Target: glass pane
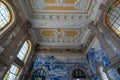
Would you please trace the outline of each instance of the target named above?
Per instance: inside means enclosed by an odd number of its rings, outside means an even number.
[[[7,79],[8,80],[15,80],[16,79],[16,75],[15,75],[11,73],[9,73]]]
[[[116,1],[118,2],[113,3],[113,5],[111,5],[109,9],[110,9],[110,10],[107,15],[107,21],[106,21],[108,26],[112,28],[111,29],[120,37],[120,2]],[[108,21],[109,21],[109,22],[108,23]]]
[[[17,74],[19,70],[19,68],[17,66],[13,65],[12,65],[10,69],[10,72],[14,74]]]
[[[109,20],[111,24],[113,24],[110,26],[112,27],[112,25],[117,29],[116,30],[120,31],[120,6],[119,8],[120,4],[117,5],[117,6],[112,9],[112,12],[111,10],[109,17],[110,15]]]
[[[1,1],[0,4],[0,31],[10,20],[10,13],[7,7],[6,8],[6,4],[5,6]]]
[[[13,65],[11,65],[11,67],[7,73],[4,79],[5,80],[16,80],[19,70],[19,68],[17,66]]]
[[[27,53],[28,49],[28,42],[26,40],[19,52],[17,56],[19,59],[23,61]]]
[[[40,69],[36,70],[32,76],[32,80],[35,80],[39,78],[42,80],[46,80],[46,73],[43,69]]]

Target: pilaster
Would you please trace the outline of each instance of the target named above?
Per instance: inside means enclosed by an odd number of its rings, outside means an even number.
[[[97,37],[101,44],[103,48],[107,54],[107,55],[109,58],[111,62],[112,63],[116,61],[117,59],[116,60],[117,56],[117,55],[109,45],[105,39],[103,37],[97,28],[97,26],[92,23],[90,23],[89,26],[91,28],[95,35]]]

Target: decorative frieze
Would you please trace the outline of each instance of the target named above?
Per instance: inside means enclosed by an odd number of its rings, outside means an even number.
[[[80,14],[87,14],[89,10],[89,9],[92,5],[93,0],[70,0],[72,1],[64,0],[55,0],[51,1],[45,0],[28,0],[29,4],[29,6],[31,9],[32,13],[59,13],[57,12],[63,13],[67,13],[72,14],[70,13],[77,14],[75,13]]]
[[[47,48],[40,48],[39,51],[39,53],[51,53],[64,54],[83,54],[84,53],[82,48],[77,48],[79,49],[73,48],[49,48],[51,49]]]

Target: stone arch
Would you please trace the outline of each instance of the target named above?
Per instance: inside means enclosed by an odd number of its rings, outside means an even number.
[[[0,2],[4,4],[6,8],[7,8],[10,15],[9,14],[10,19],[0,30],[0,35],[2,35],[3,33],[7,33],[5,32],[12,28],[13,24],[15,24],[16,20],[16,14],[15,9],[12,3],[8,0],[1,0]]]
[[[120,32],[120,29],[119,24],[120,26],[119,22],[119,18],[120,18],[119,14],[120,14],[119,12],[120,8],[119,9],[120,1],[120,0],[118,0],[114,1],[110,6],[109,4],[108,9],[106,13],[105,21],[108,27],[112,30],[120,37],[120,33],[119,35]]]
[[[73,75],[72,75],[75,70],[80,70],[84,72],[82,73],[84,73],[86,77],[85,80],[89,80],[89,76],[87,72],[83,67],[78,66],[76,67],[75,67],[71,70],[70,75],[71,80],[73,80]]]
[[[97,21],[97,24],[101,25],[98,27],[102,27],[100,28],[104,31],[102,32],[106,32],[104,33],[109,37],[112,42],[114,42],[115,46],[119,49],[120,49],[120,44],[119,46],[120,41],[120,37],[110,28],[112,27],[109,27],[106,23],[107,19],[106,16],[107,18],[106,14],[111,11],[111,10],[110,6],[115,2],[120,0],[106,0],[105,2],[101,4],[101,5],[99,9],[101,10],[98,10],[102,13],[98,14],[101,16],[97,17],[100,19]],[[113,39],[113,37],[114,37],[114,38]]]
[[[49,73],[48,69],[44,66],[41,65],[41,66],[36,67],[35,69],[31,71],[31,73],[30,80],[32,80],[32,75],[33,77],[34,72],[40,69],[43,69],[45,71],[46,75],[46,76],[45,80],[48,80],[49,78]]]

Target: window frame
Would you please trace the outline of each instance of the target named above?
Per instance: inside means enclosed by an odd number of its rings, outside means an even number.
[[[86,73],[82,70],[78,68],[79,69],[74,69],[72,73],[72,78],[77,80],[78,79],[87,79]]]
[[[5,9],[6,7],[9,13],[9,18],[10,18],[8,22],[0,29],[1,32],[5,27],[6,26],[9,24],[10,24],[11,20],[11,12],[9,8],[5,3],[6,2],[0,1],[0,3],[2,3],[5,7]]]
[[[18,80],[19,78],[20,73],[21,75],[22,68],[23,67],[21,67],[14,62],[13,64],[12,63],[9,69],[5,75],[3,80],[7,80],[6,79],[9,74],[12,74],[16,76],[15,80]],[[26,42],[29,44],[28,45],[28,49],[24,58],[22,61],[25,62],[26,62],[26,61],[28,58],[29,54],[31,51],[32,44],[30,40],[26,40],[26,41],[25,40],[23,44]],[[15,75],[12,71],[11,73],[10,70],[12,66],[12,65],[16,66],[18,69],[17,73]],[[22,48],[22,47],[21,46],[21,48]],[[17,57],[17,56],[16,55],[16,57]],[[23,45],[22,45],[22,46],[23,46]]]
[[[105,20],[107,26],[116,34],[120,37],[120,30],[119,31],[117,27],[112,24],[110,20],[110,15],[111,15],[111,13],[117,6],[120,5],[120,0],[117,0],[112,3],[109,7],[106,13]],[[116,22],[118,19],[116,19]],[[120,17],[120,15],[118,17]],[[119,9],[120,10],[120,9]],[[113,14],[112,15],[113,15]],[[114,21],[115,21],[115,20]],[[115,23],[115,22],[114,23]]]
[[[40,69],[35,70],[33,74],[31,79],[34,80],[39,79],[39,78],[43,80],[46,80],[47,76],[46,71],[45,70],[40,68]],[[39,72],[39,76],[38,74]],[[37,75],[36,76],[36,74],[37,74]]]
[[[18,65],[12,64],[6,74],[3,80],[6,80],[9,75],[12,75],[12,77],[15,76],[15,80],[17,80],[17,76],[18,77],[21,70],[20,67],[16,66]],[[16,70],[18,71],[13,72],[9,71],[12,69],[12,65],[14,69],[14,67],[18,68]],[[9,79],[9,78],[8,77],[8,79]]]
[[[0,36],[4,33],[14,24],[15,20],[15,11],[14,13],[12,5],[8,2],[10,1],[2,0],[0,2],[4,4],[8,10],[10,14],[10,19],[8,23],[3,26],[0,30]]]
[[[26,40],[26,42],[25,40],[21,47],[17,55],[17,59],[18,58],[22,61],[25,62],[28,56],[31,51],[31,41],[30,40]],[[25,53],[21,52],[21,50],[25,47],[24,44],[27,43],[27,48],[25,49],[27,49]],[[24,55],[24,56],[21,60],[18,56],[20,55]]]

